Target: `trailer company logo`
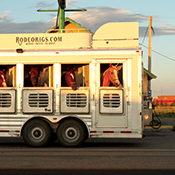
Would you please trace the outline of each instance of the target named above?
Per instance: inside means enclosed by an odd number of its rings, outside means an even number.
[[[21,46],[22,44],[31,45],[42,45],[44,44],[49,45],[54,44],[58,42],[62,42],[62,37],[58,37],[54,36],[56,37],[50,36],[52,37],[16,37],[16,43],[20,45]]]

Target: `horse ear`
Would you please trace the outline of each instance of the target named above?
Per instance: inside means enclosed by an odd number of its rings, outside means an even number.
[[[5,69],[3,69],[3,73],[5,73]]]
[[[120,66],[118,66],[117,69],[118,71],[124,66],[122,65]]]
[[[74,66],[73,70],[74,72],[76,68]]]
[[[69,69],[71,68],[67,67],[67,71],[71,70]]]
[[[118,63],[114,66],[117,68],[118,67]]]
[[[110,63],[109,67],[112,67],[112,63]]]

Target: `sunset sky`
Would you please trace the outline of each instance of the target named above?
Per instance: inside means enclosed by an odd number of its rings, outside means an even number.
[[[152,66],[151,71],[158,77],[152,81],[152,86],[153,96],[156,97],[159,95],[175,95],[175,9],[174,11],[175,4],[175,0],[130,0],[90,0],[66,0],[68,10],[69,9],[86,8],[88,12],[76,12],[66,13],[67,16],[94,32],[102,25],[108,22],[123,22],[138,21],[140,26],[140,46],[143,50],[143,60],[144,66],[147,70],[148,56],[148,51],[146,47],[148,47],[148,41],[147,34],[144,38],[147,27],[149,24],[149,16],[153,16],[153,26],[155,33],[152,38]],[[41,33],[45,31],[55,24],[56,18],[56,13],[37,12],[37,9],[57,9],[58,5],[57,0],[8,0],[6,1],[2,1],[0,7],[0,33]]]

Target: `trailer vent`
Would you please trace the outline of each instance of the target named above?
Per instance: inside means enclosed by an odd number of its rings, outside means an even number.
[[[53,113],[54,99],[53,94],[53,90],[51,89],[32,89],[24,88],[22,92],[22,112],[25,113],[32,113],[36,114],[37,113],[42,114],[46,113],[48,114]]]
[[[69,113],[74,114],[72,113],[81,114],[86,114],[90,112],[89,97],[89,88],[83,89],[85,88],[80,88],[75,91],[70,88],[68,88],[66,87],[61,89],[60,98],[60,104],[61,102],[60,108],[60,112],[63,113]]]
[[[73,107],[78,108],[76,107],[81,108],[82,108],[86,107],[87,103],[87,98],[86,94],[82,93],[74,94],[76,93],[72,94],[70,94],[70,93],[66,95],[66,103],[67,107]]]
[[[11,94],[7,93],[0,93],[0,107],[3,108],[7,108],[11,106]]]
[[[28,99],[28,103],[30,107],[36,107],[34,108],[38,107],[40,108],[47,107],[48,107],[49,102],[49,98],[48,94],[44,93],[32,93],[34,94],[29,94]]]
[[[114,89],[110,88],[106,89],[102,88],[101,90],[100,88],[100,113],[103,114],[103,113],[106,114],[123,114],[124,110],[124,103],[123,90],[121,89]]]
[[[103,97],[103,106],[107,108],[118,108],[119,107],[121,102],[120,103],[120,98],[119,94],[104,94]]]

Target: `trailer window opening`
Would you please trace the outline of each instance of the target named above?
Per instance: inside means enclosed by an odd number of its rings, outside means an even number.
[[[71,87],[71,80],[73,84],[73,80],[74,81],[76,85],[76,87],[89,87],[89,64],[62,64],[61,67],[61,87]],[[72,77],[70,78],[65,76],[69,75],[68,74]]]
[[[110,87],[114,86],[117,87],[123,87],[123,63],[101,63],[100,66],[100,86],[103,87],[101,86]]]
[[[38,65],[34,64],[36,65],[24,65],[24,87],[53,87],[53,65]]]
[[[16,65],[0,65],[0,87],[16,87]]]

